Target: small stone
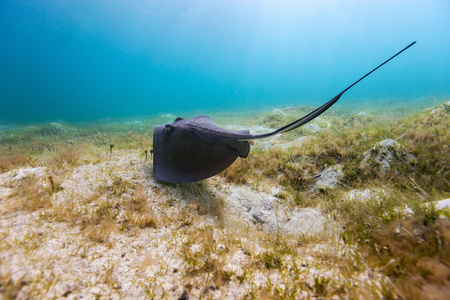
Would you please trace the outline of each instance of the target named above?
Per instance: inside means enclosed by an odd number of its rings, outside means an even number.
[[[337,187],[340,183],[341,179],[343,178],[344,174],[342,170],[342,165],[339,164],[334,166],[328,167],[320,173],[317,177],[316,183],[314,184],[314,188],[322,190],[333,189]]]
[[[369,189],[359,190],[361,189],[353,189],[355,190],[351,190],[344,194],[346,199],[353,201],[365,202],[372,201],[376,201],[380,202],[382,200],[380,196],[386,194],[385,190],[373,191]]]
[[[271,113],[271,114],[285,118],[286,116],[286,114],[280,110],[278,109],[273,109]]]
[[[320,131],[321,127],[316,124],[308,124],[303,127],[304,129],[305,130],[312,133],[316,133]]]
[[[450,208],[450,198],[448,199],[437,201],[434,202],[435,208],[438,210],[449,208]]]

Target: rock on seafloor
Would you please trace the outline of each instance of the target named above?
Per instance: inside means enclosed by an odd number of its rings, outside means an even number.
[[[337,165],[326,167],[326,169],[321,172],[317,177],[316,181],[313,187],[316,189],[322,190],[333,189],[337,187],[342,179],[344,175],[343,171],[342,170],[342,165],[338,164]]]
[[[299,208],[289,209],[286,205],[279,203],[277,198],[267,193],[256,191],[246,186],[236,186],[227,190],[225,198],[226,203],[230,216],[240,219],[257,226],[265,227],[270,231],[274,232],[279,230],[286,233],[295,234],[313,234],[320,233],[325,229],[327,220],[320,210],[311,208],[297,209]]]
[[[364,169],[371,165],[376,164],[380,167],[380,170],[384,175],[392,170],[394,164],[397,164],[397,166],[402,166],[406,170],[410,168],[410,166],[414,164],[416,160],[416,158],[413,154],[409,153],[405,147],[396,141],[391,139],[387,139],[378,143],[374,146],[368,151],[363,154],[363,159],[360,164],[360,168]]]

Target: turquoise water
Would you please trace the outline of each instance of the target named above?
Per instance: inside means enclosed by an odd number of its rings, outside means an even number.
[[[291,105],[318,105],[331,98],[374,67],[413,41],[418,40],[416,45],[348,91],[335,106],[350,107],[355,103],[376,104],[398,102],[417,105],[435,102],[450,97],[450,0],[380,0],[374,1],[340,0],[311,1],[201,0],[194,1],[68,0],[16,1],[2,0],[0,6],[0,124],[16,123],[23,124],[56,121],[73,122],[106,118],[140,117],[168,113],[180,115],[187,111],[222,111]]]

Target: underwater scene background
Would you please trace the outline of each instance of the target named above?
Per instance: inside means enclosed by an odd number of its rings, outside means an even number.
[[[78,0],[0,0],[0,299],[448,299],[450,286],[450,0],[309,1],[203,0],[192,1]],[[157,180],[158,149],[172,157],[177,172],[193,160],[192,174],[221,164],[209,157],[238,141],[218,138],[214,127],[194,124],[191,128],[204,139],[165,127],[172,138],[153,139],[155,127],[177,119],[208,115],[222,128],[264,134],[294,122],[339,94],[356,80],[414,41],[418,42],[346,92],[334,106],[306,125],[282,134],[254,140],[247,158],[241,157],[219,174],[198,182],[171,184]]]
[[[0,124],[24,124],[89,121],[110,118],[133,118],[167,113],[186,116],[200,113],[245,110],[249,112],[291,105],[318,105],[330,99],[372,68],[413,41],[419,41],[415,46],[347,92],[335,107],[342,110],[371,106],[385,109],[392,105],[423,108],[444,101],[450,94],[450,2],[445,0],[343,1],[256,1],[252,0],[150,1],[137,0],[83,1],[61,0],[21,1],[4,0],[0,5]]]

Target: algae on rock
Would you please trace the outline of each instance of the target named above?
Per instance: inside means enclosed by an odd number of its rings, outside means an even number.
[[[405,147],[396,141],[391,139],[387,139],[378,143],[368,151],[363,154],[364,157],[360,164],[360,168],[364,170],[370,167],[374,167],[379,168],[382,173],[385,174],[389,173],[390,171],[394,169],[397,171],[404,171],[409,170],[411,166],[416,162],[416,158],[413,154],[409,153]]]

